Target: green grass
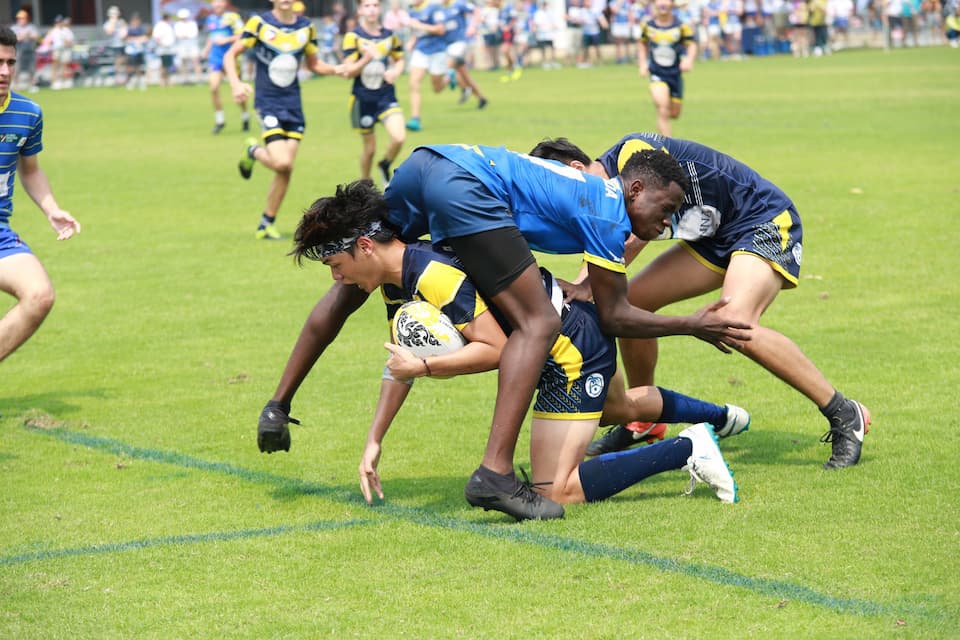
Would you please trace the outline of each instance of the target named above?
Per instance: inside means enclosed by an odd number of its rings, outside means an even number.
[[[754,428],[723,446],[742,490],[738,506],[721,505],[705,487],[683,499],[684,473],[661,474],[600,505],[569,507],[564,521],[521,524],[467,507],[462,486],[482,455],[495,389],[494,374],[419,383],[384,446],[385,504],[369,509],[360,496],[355,474],[385,359],[383,308],[374,300],[356,315],[314,369],[294,402],[293,451],[265,457],[255,449],[255,418],[273,390],[306,314],[331,281],[319,265],[296,269],[282,244],[258,243],[252,237],[270,176],[258,166],[250,183],[235,174],[243,138],[234,111],[222,136],[210,136],[211,114],[203,87],[138,92],[98,89],[38,94],[45,111],[45,152],[40,158],[62,204],[84,223],[81,236],[60,244],[21,190],[12,222],[45,263],[58,289],[58,304],[38,334],[0,366],[0,638],[681,637],[943,638],[960,636],[960,475],[957,471],[960,307],[956,107],[960,102],[953,51],[941,49],[847,52],[823,59],[770,58],[698,66],[687,78],[687,100],[674,135],[703,141],[747,161],[792,195],[805,222],[802,286],[782,294],[764,318],[793,338],[840,389],[868,404],[875,417],[860,466],[835,473],[823,472],[825,422],[807,401],[755,365],[684,337],[662,340],[658,383],[701,397],[740,404],[753,413]],[[633,66],[528,72],[518,84],[500,85],[495,74],[477,73],[492,100],[487,112],[456,104],[453,94],[425,97],[422,134],[411,134],[406,150],[421,142],[468,142],[528,149],[544,137],[566,136],[597,155],[626,133],[654,127],[653,109]],[[311,200],[356,177],[359,142],[348,127],[346,82],[318,78],[304,87],[308,132],[278,227],[288,233]],[[575,273],[576,257],[543,258],[560,276]],[[676,313],[697,309],[703,299],[676,305]],[[526,427],[516,462],[527,463]]]

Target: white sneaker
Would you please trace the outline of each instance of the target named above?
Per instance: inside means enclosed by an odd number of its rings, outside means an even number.
[[[751,422],[751,415],[744,409],[734,405],[726,404],[727,416],[726,421],[722,428],[713,427],[715,434],[720,438],[724,438],[737,435],[742,432],[748,430]]]
[[[692,443],[692,455],[688,458],[687,465],[683,468],[690,472],[691,478],[690,485],[685,493],[688,495],[692,493],[698,481],[706,483],[715,491],[718,498],[724,503],[734,503],[738,501],[738,487],[733,478],[733,474],[726,463],[719,448],[711,425],[703,422],[681,431],[677,436],[690,439]]]

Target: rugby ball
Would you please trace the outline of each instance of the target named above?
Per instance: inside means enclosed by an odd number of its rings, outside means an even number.
[[[427,302],[418,300],[404,303],[394,316],[392,323],[392,338],[394,343],[406,348],[419,358],[448,354],[456,351],[464,346],[467,342],[449,318],[436,307]]]

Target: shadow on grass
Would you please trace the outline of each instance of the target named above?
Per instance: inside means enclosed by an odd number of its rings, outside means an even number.
[[[89,398],[104,399],[108,398],[108,391],[102,388],[69,392],[58,391],[8,398],[0,398],[0,419],[25,419],[33,414],[40,413],[55,416],[62,416],[75,413],[79,409],[79,405],[70,402],[69,398]]]

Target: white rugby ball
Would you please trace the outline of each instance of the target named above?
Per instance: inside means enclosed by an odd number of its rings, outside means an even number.
[[[436,307],[425,301],[411,301],[402,305],[395,315],[392,322],[392,334],[393,342],[408,349],[415,355],[421,358],[452,353],[463,347],[467,342],[449,318]]]

